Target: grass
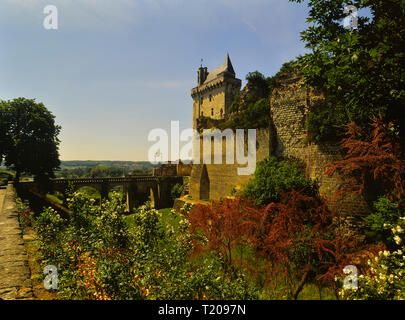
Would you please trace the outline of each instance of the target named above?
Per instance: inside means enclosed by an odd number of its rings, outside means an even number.
[[[59,199],[56,195],[48,194],[47,193],[46,198],[55,203],[57,203],[61,205],[63,204],[63,200]]]
[[[99,200],[100,198],[100,193],[94,188],[88,186],[84,186],[78,190],[81,194],[82,193],[87,196],[96,200]]]
[[[336,297],[334,292],[332,288],[328,288],[328,287],[321,288],[321,294],[319,291],[318,287],[314,284],[306,284],[303,288],[298,297],[298,300],[336,300]]]

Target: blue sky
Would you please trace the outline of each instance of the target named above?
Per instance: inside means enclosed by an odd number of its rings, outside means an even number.
[[[192,127],[192,101],[189,90],[196,85],[197,71],[202,57],[209,70],[222,64],[229,53],[238,78],[244,79],[248,72],[258,70],[268,76],[276,73],[282,64],[305,52],[299,33],[304,29],[307,12],[306,6],[282,0],[48,0],[0,0],[0,39],[2,46],[0,53],[0,99],[12,99],[20,96],[37,99],[52,111],[58,124],[62,126],[60,152],[61,160],[146,160],[148,149],[153,143],[147,141],[148,132],[155,128],[170,129],[170,120],[179,120],[182,128]],[[51,4],[58,8],[59,30],[47,30],[43,29],[44,7]]]

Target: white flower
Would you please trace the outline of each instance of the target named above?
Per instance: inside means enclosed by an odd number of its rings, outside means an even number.
[[[394,239],[397,245],[398,243],[398,246],[401,242],[402,240],[397,234],[394,238]]]

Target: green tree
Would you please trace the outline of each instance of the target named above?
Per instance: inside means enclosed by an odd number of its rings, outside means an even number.
[[[388,121],[394,123],[402,139],[402,147],[404,147],[405,126],[404,121],[405,89],[405,54],[403,49],[405,45],[405,2],[401,0],[308,0],[309,16],[306,21],[311,25],[302,33],[302,39],[311,52],[299,58],[302,72],[309,85],[320,90],[325,93],[327,100],[313,111],[308,120],[308,128],[312,138],[316,141],[336,138],[341,131],[341,125],[353,122],[365,128],[369,128],[370,117],[382,115]],[[359,9],[368,9],[371,13],[371,19],[366,17],[358,17],[358,28],[353,30],[345,29],[342,22],[348,14],[344,12],[345,5],[353,5]],[[300,4],[303,0],[289,0]]]
[[[8,105],[0,103],[0,166],[7,150],[11,144],[10,139],[9,131],[10,125],[10,109]]]
[[[257,70],[253,72],[249,72],[246,76],[246,80],[256,86],[261,87],[266,87],[267,85],[266,79],[264,75],[258,71]]]
[[[257,166],[253,177],[242,191],[243,196],[255,200],[260,205],[268,204],[272,202],[276,202],[280,200],[280,195],[284,192],[292,190],[303,191],[304,194],[309,195],[316,195],[317,191],[317,186],[316,182],[306,178],[301,164],[295,161],[277,159],[276,157],[271,157],[257,163]]]
[[[223,130],[229,128],[234,129],[238,129],[267,128],[270,123],[270,110],[269,101],[266,99],[261,99],[254,102],[250,102],[240,110],[237,112],[233,113],[227,121],[219,124],[218,127]]]
[[[34,175],[35,179],[40,182],[46,181],[50,178],[54,177],[54,170],[58,168],[60,164],[58,149],[59,143],[58,135],[60,132],[60,127],[55,124],[54,115],[41,103],[36,103],[34,99],[18,98],[13,100],[0,102],[0,110],[6,111],[5,113],[6,117],[1,117],[2,128],[0,141],[2,141],[0,152],[5,156],[6,167],[16,171],[16,180],[18,181],[22,173]]]

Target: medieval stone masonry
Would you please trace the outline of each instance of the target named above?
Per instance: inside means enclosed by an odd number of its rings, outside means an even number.
[[[336,144],[315,144],[307,142],[306,117],[312,106],[320,99],[324,99],[322,95],[305,86],[303,78],[297,72],[290,72],[281,75],[278,79],[278,85],[273,91],[271,101],[269,101],[269,110],[271,117],[269,128],[257,130],[257,147],[256,160],[260,161],[269,156],[297,159],[304,163],[307,177],[318,180],[321,194],[331,199],[340,185],[336,176],[324,176],[325,165],[342,158],[342,152]],[[201,67],[198,72],[198,87],[192,89],[193,105],[193,122],[194,128],[198,127],[198,122],[202,115],[218,119],[226,119],[228,109],[234,97],[240,90],[240,80],[235,78],[235,73],[228,55],[225,64],[207,75],[206,68]],[[203,164],[193,165],[191,173],[189,190],[192,198],[197,200],[208,199],[218,200],[231,195],[233,189],[242,189],[252,176],[241,176],[237,174],[238,164],[225,164],[224,160],[222,164]],[[370,210],[362,197],[347,196],[334,203],[330,202],[340,213],[351,216],[365,213]],[[224,142],[222,152],[226,151]]]
[[[229,107],[232,103],[234,96],[240,91],[242,82],[241,80],[235,77],[235,72],[228,54],[223,65],[209,72],[208,72],[206,67],[200,67],[198,71],[198,86],[190,91],[193,99],[193,129],[197,128],[199,120],[206,117],[213,119],[225,119],[227,116],[229,111]]]

